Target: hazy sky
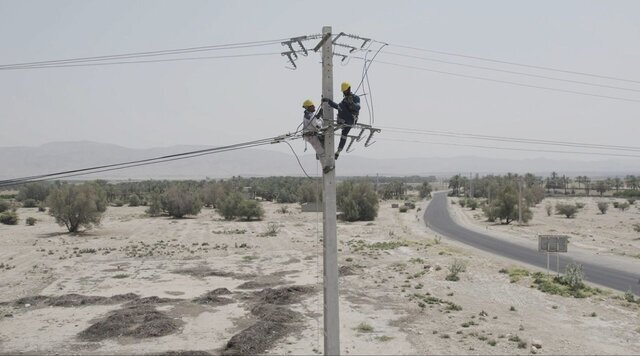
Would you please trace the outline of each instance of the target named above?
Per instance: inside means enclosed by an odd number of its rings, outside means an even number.
[[[217,1],[0,1],[0,64],[277,39],[319,33],[324,25],[331,25],[335,34],[342,31],[394,44],[623,78],[640,81],[640,1]],[[260,57],[88,67],[0,71],[0,146],[33,146],[55,141],[91,140],[138,148],[184,144],[222,145],[268,137],[294,130],[301,120],[303,99],[319,100],[321,93],[319,53],[298,60],[298,70],[285,69],[286,59],[278,55]],[[631,102],[536,89],[374,63],[369,71],[377,125],[506,136],[637,146],[640,129],[640,82],[625,82],[532,69],[389,46],[386,50],[404,54],[625,88],[632,90],[604,88],[477,69],[380,53],[378,60],[467,75],[636,100]],[[469,155],[497,157],[559,157],[551,153],[529,153],[381,140],[385,138],[520,148],[517,144],[393,133],[386,131],[372,148],[356,150],[357,155],[391,157]],[[342,80],[360,81],[363,61],[354,58],[344,66],[335,60],[335,93]],[[273,45],[248,49],[198,53],[185,56],[280,52],[284,47]],[[565,158],[590,160],[604,157],[561,155]],[[361,121],[369,121],[366,109],[362,110]],[[293,147],[302,152],[303,145],[298,141]],[[567,150],[559,147],[544,147],[553,150]],[[288,150],[287,146],[267,149]]]

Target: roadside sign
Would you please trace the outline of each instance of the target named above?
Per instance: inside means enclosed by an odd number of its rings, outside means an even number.
[[[562,252],[566,253],[568,245],[568,236],[564,235],[539,235],[539,239],[538,251],[540,252],[557,253]]]

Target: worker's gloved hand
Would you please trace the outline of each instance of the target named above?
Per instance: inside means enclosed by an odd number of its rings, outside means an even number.
[[[321,102],[328,102],[331,101],[327,98],[323,98],[322,97]]]

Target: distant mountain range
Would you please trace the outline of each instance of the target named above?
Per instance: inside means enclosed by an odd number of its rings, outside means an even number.
[[[529,172],[545,176],[552,171],[571,176],[582,175],[593,177],[623,175],[640,173],[640,160],[604,160],[587,162],[566,160],[536,159],[512,160],[466,156],[449,158],[441,157],[410,157],[398,159],[375,159],[343,154],[340,158],[337,172],[338,176],[362,176],[379,174],[385,176],[422,175],[447,176],[458,173],[467,174],[471,172],[483,174],[493,173],[498,174],[510,172]],[[143,159],[187,151],[211,148],[207,146],[176,146],[146,149],[133,149],[111,144],[81,141],[77,142],[55,142],[36,147],[0,147],[0,179],[5,179]],[[303,172],[292,154],[259,149],[245,149],[189,159],[79,177],[74,179],[108,179],[112,180],[135,179],[185,179],[224,178],[235,176],[302,176]],[[316,174],[315,158],[310,153],[300,157],[304,167],[311,176]]]

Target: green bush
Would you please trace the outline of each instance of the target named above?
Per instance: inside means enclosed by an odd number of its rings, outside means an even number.
[[[371,183],[367,182],[360,182],[346,181],[337,186],[337,204],[338,208],[343,213],[342,218],[347,221],[369,221],[374,220],[377,215],[378,209],[378,197]]]
[[[466,205],[467,201],[464,199],[460,199],[459,202],[459,204],[463,209]]]
[[[37,221],[37,219],[33,217],[28,217],[26,220],[26,225],[31,226],[35,225],[35,224]]]
[[[243,198],[240,194],[236,192],[232,192],[223,199],[219,205],[218,210],[221,215],[227,220],[232,220],[241,215],[241,206]]]
[[[18,216],[16,212],[10,211],[5,211],[7,212],[0,213],[0,223],[7,225],[16,225],[18,222]]]
[[[608,202],[598,202],[597,205],[598,208],[603,215],[607,212],[609,204]]]
[[[613,202],[613,206],[614,208],[618,208],[620,203],[616,201],[617,202]]]
[[[38,203],[38,211],[41,212],[46,212],[46,205],[44,203],[40,203],[39,205]]]
[[[11,205],[8,201],[4,200],[0,200],[0,213],[2,213],[6,211],[10,210],[11,206]]]
[[[160,194],[154,193],[151,197],[150,199],[149,206],[144,212],[150,216],[159,216],[163,211],[162,197]]]
[[[448,267],[448,268],[450,272],[445,278],[446,280],[451,281],[457,281],[460,279],[459,278],[458,274],[462,272],[466,271],[466,265],[465,261],[458,259],[454,259],[454,260]]]
[[[400,206],[399,208],[399,212],[401,213],[405,213],[409,210],[408,209],[407,207],[403,205],[404,206]]]
[[[577,209],[583,209],[585,207],[585,203],[577,202],[576,201],[575,205]]]
[[[555,207],[557,213],[563,215],[564,215],[568,218],[573,218],[577,212],[579,210],[578,209],[575,205],[562,203],[557,203]]]
[[[575,263],[570,263],[566,266],[565,273],[563,280],[570,289],[574,291],[578,290],[583,287],[583,279],[584,275],[582,269],[582,265]]]
[[[120,207],[124,206],[124,202],[120,201],[122,200],[117,199],[113,201],[112,200],[112,205],[116,207]]]
[[[22,202],[22,206],[25,208],[33,208],[37,207],[37,201],[34,199],[28,198],[30,199],[26,199]]]
[[[478,207],[478,201],[475,199],[468,199],[467,202],[467,206],[472,210],[476,210]]]
[[[245,199],[240,203],[238,215],[248,221],[255,219],[261,220],[264,216],[264,211],[258,201]]]
[[[77,232],[80,227],[90,228],[94,225],[98,225],[101,221],[102,215],[107,209],[105,192],[98,185],[89,183],[80,185],[64,184],[51,190],[46,202],[49,207],[49,214],[53,216],[58,224],[67,228],[69,232]]]
[[[626,202],[619,203],[617,208],[624,212],[624,211],[628,209],[630,205],[629,203],[625,201]]]
[[[136,207],[140,205],[140,199],[137,194],[133,194],[129,196],[128,201],[128,205],[131,207]]]
[[[170,216],[177,218],[182,218],[186,215],[196,215],[200,213],[202,207],[202,203],[196,193],[191,191],[185,186],[179,186],[175,185],[168,188],[163,203],[165,205],[165,209]]]
[[[28,183],[20,187],[19,191],[15,199],[19,201],[24,201],[28,199],[32,199],[36,201],[43,201],[47,199],[50,189],[48,184],[40,182],[33,183]]]

